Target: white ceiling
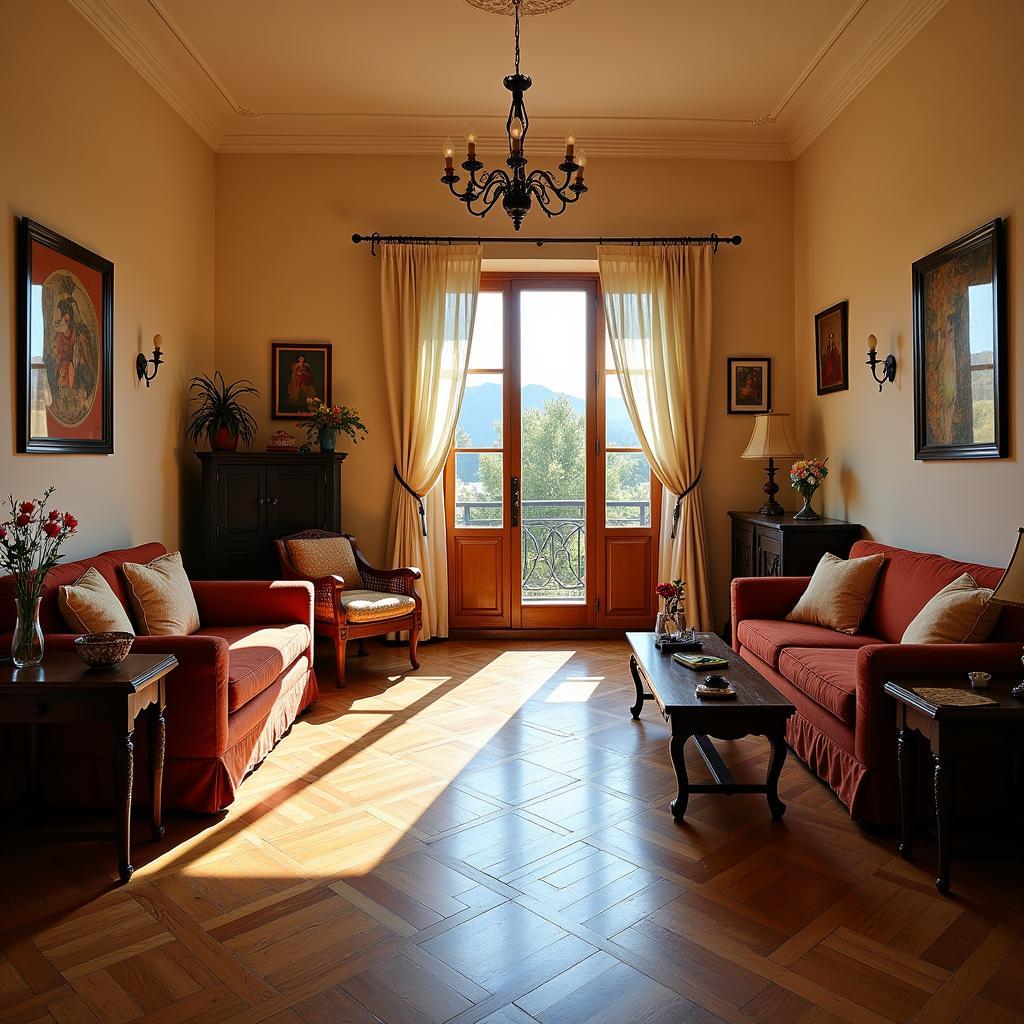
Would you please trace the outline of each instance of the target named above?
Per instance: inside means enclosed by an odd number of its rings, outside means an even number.
[[[509,102],[500,78],[512,70],[512,20],[452,0],[70,0],[215,149],[224,152],[331,152],[438,153],[444,136],[460,137],[473,123],[483,151],[499,142]],[[685,156],[791,159],[805,147],[940,7],[946,0],[579,0],[560,10],[522,20],[522,68],[535,82],[527,97],[534,151],[555,150],[569,120],[591,155]]]

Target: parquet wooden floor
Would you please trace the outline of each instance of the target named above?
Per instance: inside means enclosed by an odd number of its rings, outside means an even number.
[[[772,824],[762,796],[693,796],[685,825],[674,824],[666,809],[674,787],[666,751],[667,727],[651,706],[633,723],[624,643],[450,643],[425,647],[421,671],[406,676],[402,651],[379,646],[351,664],[348,689],[335,691],[323,650],[323,697],[242,787],[237,803],[221,818],[171,817],[166,841],[136,845],[136,875],[127,887],[116,886],[109,843],[10,845],[0,851],[0,1023],[214,1021],[218,1024],[442,1024],[701,1024],[722,1021],[769,1024],[904,1021],[1000,1024],[1024,1020],[1024,885],[1014,877],[1020,862],[954,862],[954,897],[937,896],[927,844],[913,865],[899,860],[893,836],[872,836],[858,829],[828,790],[791,756],[782,775],[785,821]],[[738,779],[763,776],[766,745],[754,738],[719,746]],[[702,762],[692,755],[691,779],[705,777]]]

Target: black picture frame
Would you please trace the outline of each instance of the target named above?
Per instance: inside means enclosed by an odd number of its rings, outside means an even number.
[[[815,315],[815,355],[817,395],[825,395],[849,389],[848,300],[843,300]]]
[[[16,441],[19,454],[112,454],[114,450],[113,375],[113,335],[114,263],[38,222],[22,216],[17,222],[17,326]],[[71,358],[53,357],[60,344],[53,321],[48,328],[41,310],[34,310],[33,303],[44,305],[60,291],[49,281],[69,281],[71,290],[56,304],[65,304]],[[79,423],[69,424],[53,411],[61,400],[52,381],[56,380],[74,396],[75,410],[87,409]],[[41,393],[45,382],[51,402],[40,409],[41,400],[33,391],[33,373]],[[47,433],[33,432],[33,417],[45,419]],[[53,267],[44,280],[39,280],[45,267]],[[41,330],[42,338],[33,336],[34,326]],[[95,309],[95,295],[99,295],[101,309]],[[33,349],[43,354],[33,362]],[[82,386],[85,377],[90,387]]]
[[[997,218],[912,263],[914,378],[915,460],[926,461],[1009,457],[1008,329],[1006,312],[1007,282],[1005,230],[1002,219]],[[991,300],[972,307],[970,289],[979,286],[991,287]],[[984,405],[987,390],[991,389],[991,417]],[[973,438],[981,425],[986,435],[980,441]],[[974,345],[990,341],[992,347],[975,350]],[[991,316],[991,327],[986,340],[985,327]],[[991,350],[991,363],[984,361]],[[983,377],[990,372],[991,384]],[[977,326],[979,338],[972,336]]]
[[[287,385],[283,383],[288,367],[288,361],[302,357],[310,364],[309,397],[319,397],[326,405],[331,405],[332,383],[332,346],[330,342],[297,340],[293,341],[280,340],[271,342],[271,419],[298,421],[311,418],[312,414],[307,410],[303,410],[297,402],[292,402],[286,392]]]
[[[772,405],[772,386],[771,365],[772,361],[770,357],[727,357],[727,414],[755,415],[770,412]],[[758,401],[746,401],[741,393],[744,389],[740,379],[743,374],[760,371],[760,393]]]

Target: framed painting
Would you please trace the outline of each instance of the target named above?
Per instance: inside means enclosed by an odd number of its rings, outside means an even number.
[[[771,359],[767,357],[729,357],[727,361],[728,365],[728,383],[727,410],[729,414],[750,414],[765,413],[771,410]]]
[[[113,453],[113,263],[44,226],[24,217],[18,221],[17,283],[18,297],[17,361],[17,449],[19,453],[109,454]]]
[[[913,301],[915,432],[915,459],[928,460],[1008,457],[1009,428],[1005,242],[1002,220],[996,219],[912,264]]]
[[[817,394],[822,395],[849,389],[848,364],[848,302],[844,300],[815,315],[815,342]]]
[[[271,418],[276,419],[300,420],[311,416],[308,407],[309,399],[318,398],[326,404],[331,404],[332,361],[332,345],[324,342],[276,341],[272,343],[272,361]]]

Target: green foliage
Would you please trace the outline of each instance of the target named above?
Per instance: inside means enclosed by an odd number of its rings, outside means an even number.
[[[201,436],[206,435],[211,439],[221,427],[227,427],[232,437],[240,437],[244,444],[251,445],[257,432],[257,425],[251,413],[240,401],[241,397],[248,395],[259,398],[259,393],[250,380],[243,379],[228,385],[218,370],[212,378],[205,374],[192,378],[189,382],[189,403],[195,405],[186,429],[186,435],[196,446]]]

